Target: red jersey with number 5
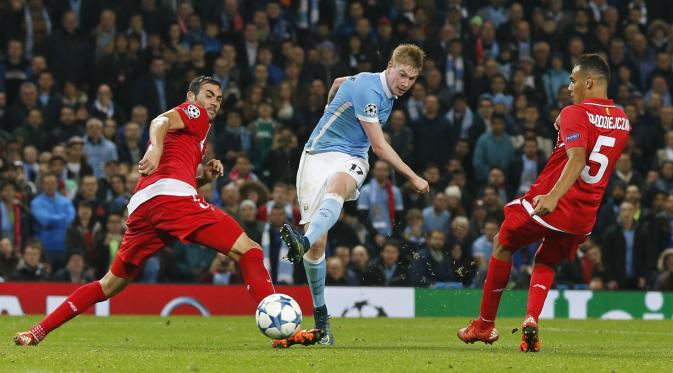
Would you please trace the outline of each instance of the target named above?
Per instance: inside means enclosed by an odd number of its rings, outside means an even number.
[[[177,179],[196,188],[196,175],[197,169],[205,152],[207,134],[210,128],[209,118],[205,108],[193,102],[184,102],[173,109],[178,113],[184,124],[184,129],[168,132],[164,140],[164,149],[158,167],[151,175],[140,178],[135,191],[139,191],[161,179]]]
[[[556,146],[539,177],[523,198],[531,203],[535,196],[548,194],[559,179],[568,159],[566,149],[574,147],[585,147],[587,159],[586,165],[576,181],[559,201],[555,210],[551,213],[541,217],[547,224],[557,230],[573,234],[589,234],[593,228],[606,187],[616,161],[626,147],[631,127],[628,119],[623,111],[614,105],[613,100],[592,98],[584,100],[581,104],[570,105],[561,111],[559,135]]]

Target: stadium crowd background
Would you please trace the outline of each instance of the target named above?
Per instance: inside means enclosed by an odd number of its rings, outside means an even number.
[[[104,274],[120,245],[127,217],[125,207],[138,180],[137,163],[144,153],[150,119],[183,101],[188,81],[207,73],[223,84],[223,107],[209,134],[206,160],[215,157],[226,163],[226,176],[198,190],[206,199],[238,219],[250,237],[262,244],[275,283],[304,284],[304,271],[280,260],[284,252],[277,229],[285,222],[300,220],[294,184],[302,146],[323,112],[332,79],[365,71],[383,71],[393,47],[404,41],[421,45],[429,56],[420,78],[409,94],[399,99],[384,131],[398,153],[430,182],[430,194],[417,195],[383,163],[371,157],[372,170],[357,202],[349,204],[329,236],[327,285],[478,287],[483,280],[494,236],[503,218],[503,204],[526,191],[541,170],[557,139],[553,124],[561,108],[572,103],[567,88],[570,68],[581,53],[603,52],[612,70],[608,94],[626,111],[633,129],[630,145],[617,164],[590,240],[581,246],[576,260],[557,266],[556,287],[564,288],[673,290],[673,210],[673,3],[664,1],[572,0],[507,1],[415,0],[389,1],[305,0],[251,1],[221,0],[183,1],[173,0],[10,0],[0,3],[0,276],[5,281],[63,281],[85,283]],[[149,259],[138,281],[234,284],[241,281],[235,263],[207,248],[176,242]],[[526,288],[536,245],[515,254],[513,286]]]

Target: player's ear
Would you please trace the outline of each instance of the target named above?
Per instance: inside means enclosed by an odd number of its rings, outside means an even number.
[[[187,94],[187,100],[190,101],[194,101],[196,96],[193,91],[188,91]]]

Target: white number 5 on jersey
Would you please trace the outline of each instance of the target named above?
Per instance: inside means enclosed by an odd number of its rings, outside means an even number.
[[[608,166],[609,161],[608,157],[600,152],[602,147],[607,147],[611,148],[615,146],[615,137],[599,136],[589,157],[589,160],[598,163],[600,167],[595,175],[590,175],[590,169],[589,164],[585,166],[581,174],[582,180],[588,184],[594,184],[600,181],[604,175]]]

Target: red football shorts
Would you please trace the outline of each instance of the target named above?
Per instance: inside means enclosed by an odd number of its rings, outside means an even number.
[[[542,242],[535,255],[535,262],[551,266],[553,266],[563,259],[574,260],[579,245],[587,239],[587,235],[577,235],[565,233],[554,229],[550,226],[544,226],[545,222],[535,220],[530,214],[527,209],[523,206],[521,199],[517,199],[506,205],[504,209],[505,219],[499,231],[498,237],[500,244],[507,249],[514,251],[522,247],[541,240]],[[527,204],[530,210],[532,206],[527,201],[522,201]]]
[[[169,245],[176,239],[185,242],[200,244],[216,250],[226,255],[243,232],[241,226],[231,217],[219,209],[209,204],[200,196],[167,196],[161,195],[153,198],[139,206],[129,218],[127,224],[128,228],[124,236],[118,252],[111,266],[111,270],[116,276],[124,278],[135,278],[146,260],[164,247]]]

